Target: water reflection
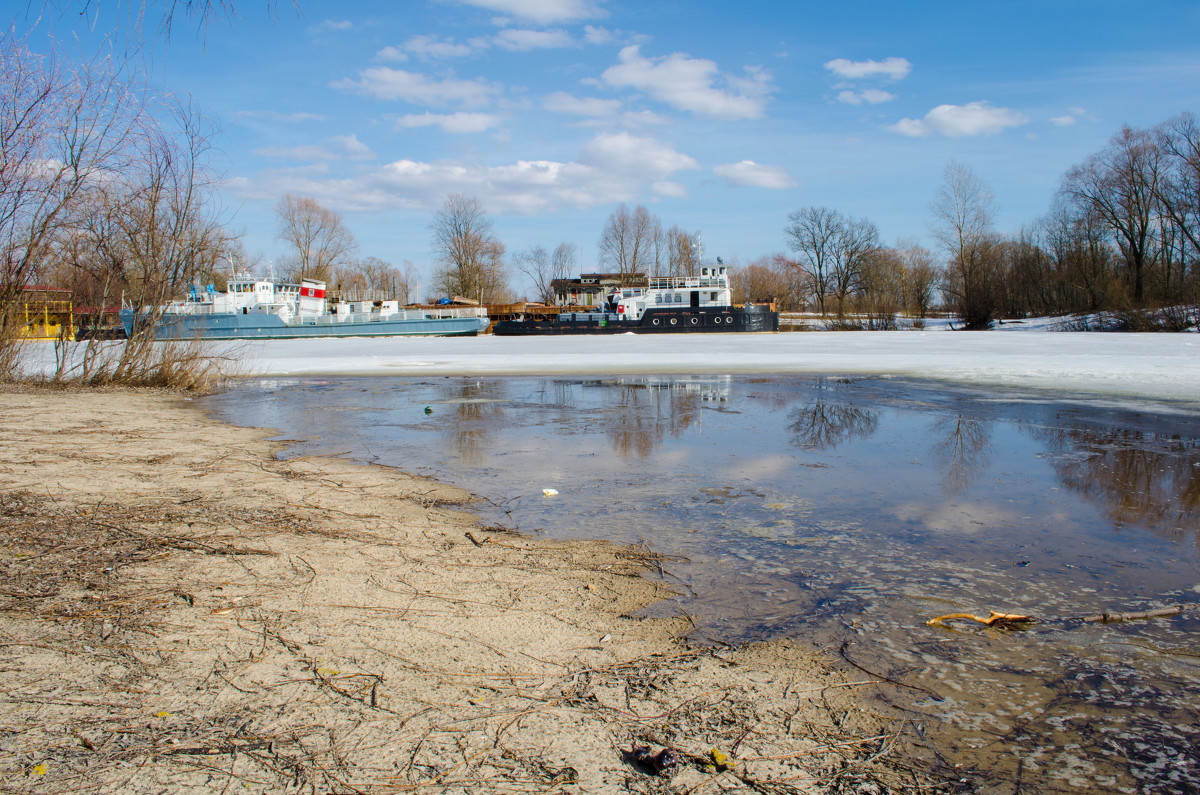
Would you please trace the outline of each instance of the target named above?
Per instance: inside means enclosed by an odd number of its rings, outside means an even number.
[[[987,422],[971,417],[958,414],[937,419],[932,432],[939,440],[932,450],[940,463],[944,473],[942,491],[948,496],[959,494],[967,490],[975,476],[982,472],[989,463],[990,430]]]
[[[633,378],[601,380],[582,383],[583,388],[601,390],[601,405],[612,406],[614,410],[603,410],[601,422],[613,450],[624,459],[646,459],[667,437],[676,438],[700,421],[701,406],[710,401],[720,401],[722,389],[727,393],[727,386]]]
[[[487,380],[470,381],[448,381],[439,386],[432,410],[437,410],[443,407],[450,409],[451,422],[446,423],[445,440],[464,461],[474,465],[482,464],[486,458],[485,453],[493,444],[495,432],[506,424],[507,383],[503,381]]]
[[[1200,625],[1192,612],[1172,619],[1107,626],[1048,621],[1022,633],[924,625],[934,615],[995,609],[1051,618],[1200,601],[1194,560],[1200,498],[1200,415],[1061,405],[1037,396],[976,392],[892,379],[684,378],[349,379],[321,384],[276,384],[214,399],[222,415],[305,440],[295,452],[345,452],[353,432],[364,440],[352,453],[431,474],[503,503],[505,516],[484,516],[557,537],[597,537],[648,544],[681,560],[669,572],[682,595],[653,609],[656,615],[682,611],[695,618],[698,638],[731,641],[788,634],[834,650],[851,641],[855,660],[931,691],[879,690],[929,729],[939,752],[1006,791],[1200,791],[1195,725],[1200,724],[1200,666],[1194,653]],[[541,498],[547,485],[560,491],[555,500]]]
[[[790,412],[788,430],[793,434],[792,445],[811,450],[831,450],[850,440],[869,437],[875,432],[878,424],[878,416],[876,412],[847,403],[822,399],[795,408]]]
[[[1032,431],[1054,453],[1052,466],[1063,485],[1102,506],[1107,516],[1116,524],[1143,527],[1164,533],[1174,541],[1193,535],[1200,524],[1200,444],[1197,440],[1127,429],[1075,427],[1071,428],[1037,428]]]

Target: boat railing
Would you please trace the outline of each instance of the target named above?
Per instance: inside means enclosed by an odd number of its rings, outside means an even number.
[[[486,311],[479,308],[420,308],[416,309],[403,309],[389,313],[376,312],[335,314],[302,314],[292,322],[304,325],[337,325],[343,323],[367,323],[437,319],[486,317]]]
[[[486,318],[488,315],[486,307],[454,307],[456,308],[437,306],[439,307],[425,307],[418,311],[428,318],[469,318],[473,317]]]
[[[649,288],[654,289],[721,289],[728,286],[727,277],[723,276],[711,276],[707,277],[649,277]]]

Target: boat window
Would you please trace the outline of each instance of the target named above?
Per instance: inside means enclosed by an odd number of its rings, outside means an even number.
[[[710,301],[715,302],[719,299],[717,299],[718,294],[715,291],[710,294]]]
[[[682,303],[683,298],[682,294],[681,294],[676,293],[674,297],[674,302],[677,303]]]

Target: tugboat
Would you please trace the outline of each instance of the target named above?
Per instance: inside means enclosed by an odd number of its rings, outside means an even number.
[[[242,273],[229,282],[225,293],[215,292],[212,287],[199,291],[193,286],[186,300],[172,302],[162,307],[155,325],[155,336],[160,339],[240,340],[333,337],[439,336],[475,335],[487,329],[489,320],[483,308],[401,308],[398,301],[340,301],[328,306],[325,282],[304,278],[299,285],[279,283]],[[120,311],[122,325],[130,336],[156,313],[127,307]]]
[[[599,309],[566,307],[558,310],[555,316],[520,316],[495,322],[493,333],[499,336],[577,334],[740,332],[764,332],[779,331],[779,316],[773,304],[733,305],[726,266],[702,267],[699,276],[673,277],[648,277],[645,287],[618,287]]]

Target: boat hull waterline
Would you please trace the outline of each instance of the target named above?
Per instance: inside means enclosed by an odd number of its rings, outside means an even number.
[[[612,312],[564,312],[555,319],[502,320],[496,323],[492,333],[501,336],[607,334],[640,333],[718,333],[741,332],[774,332],[779,330],[778,313],[763,307],[751,306],[743,308],[705,309],[647,309],[638,320],[623,318]]]
[[[467,336],[476,335],[487,329],[488,317],[438,317],[373,319],[359,322],[338,319],[335,315],[297,317],[287,322],[275,314],[257,313],[251,314],[211,313],[190,315],[181,314],[163,316],[155,326],[155,336],[161,339],[246,340],[266,340],[332,337],[445,336]],[[137,313],[129,308],[121,311],[121,319],[127,334],[132,334],[139,321]]]

